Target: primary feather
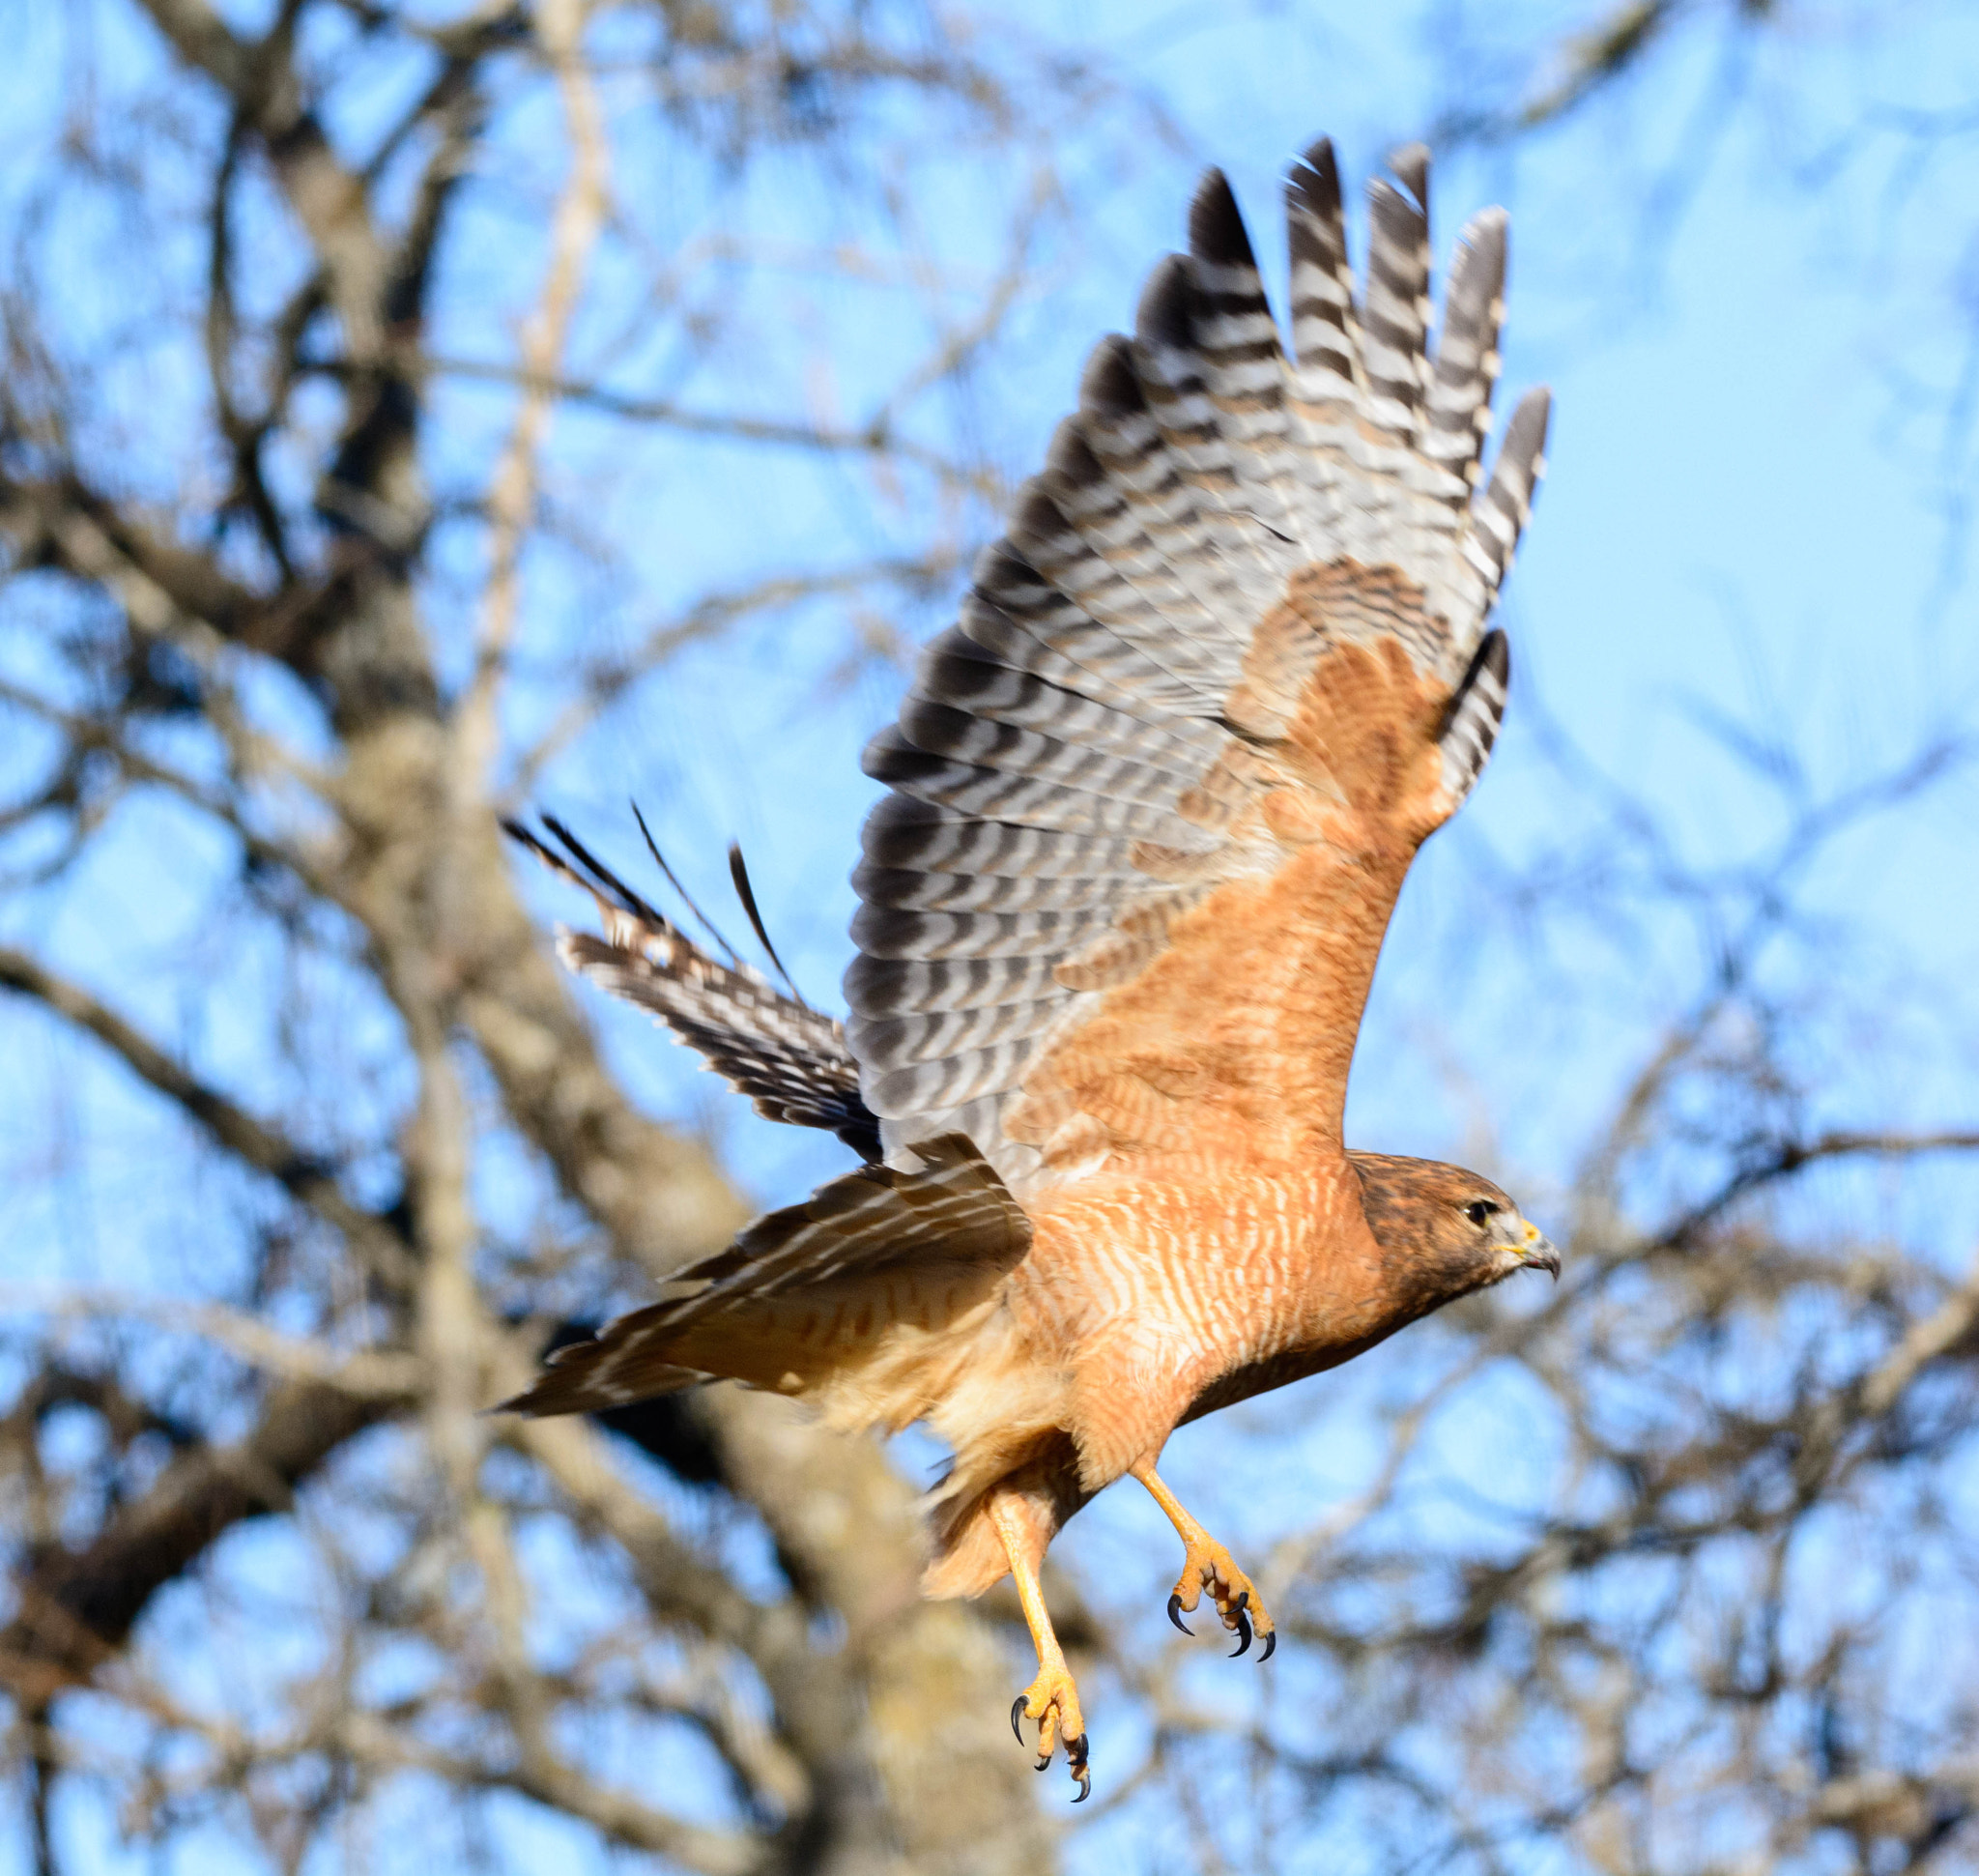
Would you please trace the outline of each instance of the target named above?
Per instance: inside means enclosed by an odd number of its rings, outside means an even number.
[[[846,1048],[842,1024],[777,989],[762,973],[741,963],[724,963],[700,947],[553,819],[546,823],[569,851],[566,858],[518,822],[504,821],[503,829],[550,869],[592,897],[605,927],[599,936],[559,929],[557,952],[566,967],[610,993],[647,1011],[771,1119],[830,1130],[868,1161],[880,1157],[876,1121],[859,1092],[857,1068]]]

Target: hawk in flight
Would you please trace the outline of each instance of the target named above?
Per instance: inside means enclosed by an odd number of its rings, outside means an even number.
[[[1102,339],[1041,472],[1018,492],[1006,534],[981,555],[957,622],[928,645],[897,721],[867,748],[865,770],[889,788],[865,823],[843,1025],[740,962],[701,949],[554,822],[563,852],[509,828],[597,901],[604,931],[560,937],[568,967],[646,1008],[771,1117],[835,1131],[864,1162],[683,1274],[661,1299],[565,1349],[511,1407],[535,1414],[605,1409],[719,1376],[799,1397],[846,1429],[929,1425],[955,1456],[932,1501],[931,1596],[971,1596],[1013,1574],[1040,1659],[1012,1715],[1035,1719],[1041,1770],[1061,1744],[1082,1797],[1089,1788],[1086,1723],[1038,1583],[1050,1539],[1093,1494],[1130,1473],[1162,1504],[1187,1550],[1170,1617],[1210,1597],[1240,1647],[1277,1639],[1251,1580],[1158,1477],[1157,1460],[1177,1425],[1349,1359],[1444,1304],[1558,1256],[1494,1183],[1457,1167],[1347,1149],[1341,1128],[1350,1061],[1383,935],[1416,849],[1459,807],[1488,760],[1507,695],[1506,641],[1486,623],[1540,476],[1548,396],[1531,392],[1511,416],[1487,483],[1480,463],[1498,358],[1507,219],[1488,210],[1463,231],[1431,350],[1426,151],[1410,146],[1370,188],[1366,283],[1355,292],[1333,148],[1318,141],[1287,179],[1292,347],[1285,350],[1229,186],[1211,170],[1191,203],[1188,249],[1154,270],[1132,336]]]

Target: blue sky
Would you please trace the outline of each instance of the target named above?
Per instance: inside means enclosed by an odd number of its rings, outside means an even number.
[[[1440,258],[1470,212],[1502,200],[1514,216],[1505,391],[1546,381],[1557,395],[1551,476],[1508,592],[1518,681],[1498,759],[1462,821],[1424,854],[1391,936],[1353,1087],[1357,1144],[1489,1158],[1540,1216],[1697,975],[1698,927],[1616,890],[1612,921],[1547,915],[1538,934],[1493,888],[1527,864],[1582,851],[1594,784],[1546,759],[1541,724],[1559,724],[1599,772],[1654,807],[1691,866],[1730,870],[1780,838],[1784,803],[1698,727],[1714,710],[1792,746],[1817,797],[1878,772],[1935,729],[1972,721],[1979,661],[1956,501],[1971,478],[1972,441],[1939,421],[1962,381],[1979,293],[1971,253],[1979,141],[1910,139],[1903,118],[1979,96],[1979,20],[1948,7],[1806,10],[1756,44],[1740,94],[1723,91],[1726,44],[1700,25],[1658,55],[1646,82],[1517,147],[1470,153],[1439,168],[1433,203]],[[1290,153],[1326,130],[1351,177],[1433,120],[1464,69],[1497,69],[1465,11],[1445,6],[1312,10],[1292,6],[1037,6],[1013,14],[1024,32],[1100,44],[1171,111],[1183,144],[1084,145],[1104,217],[1049,250],[1047,282],[971,394],[1012,479],[1033,468],[1093,336],[1130,322],[1140,277],[1179,234],[1195,168],[1214,159],[1231,174],[1269,271],[1279,271],[1276,183]],[[901,673],[868,659],[834,692],[818,681],[845,661],[846,620],[830,608],[692,649],[627,698],[546,777],[537,794],[628,860],[636,851],[623,798],[636,793],[703,898],[726,905],[722,851],[741,837],[771,924],[806,990],[835,1004],[864,782],[856,752],[893,709]],[[548,664],[637,633],[703,584],[886,547],[925,518],[854,464],[795,466],[739,447],[681,455],[573,414],[559,424],[549,494],[572,512],[591,504],[627,549],[623,575],[551,551],[531,567],[531,650]],[[1966,778],[1920,812],[1864,825],[1821,866],[1811,895],[1836,923],[1831,949],[1779,952],[1780,987],[1833,990],[1842,1012],[1809,1040],[1814,1121],[1969,1122],[1979,923]],[[127,833],[81,896],[5,909],[9,936],[64,949],[80,975],[114,984],[249,1088],[269,1076],[252,1025],[129,979],[130,952],[182,960],[213,854],[129,867],[158,823]],[[1233,1417],[1276,1490],[1248,1491],[1210,1424],[1178,1436],[1176,1486],[1219,1533],[1262,1545],[1352,1487],[1371,1460],[1365,1421],[1325,1402],[1389,1400],[1413,1371],[1406,1349]],[[148,1225],[143,1161],[119,1185],[100,1156],[96,1172],[1,1219],[49,1274],[174,1282],[213,1254],[186,1219]],[[842,1163],[834,1145],[760,1123],[634,1015],[590,998],[616,1064],[653,1109],[715,1131],[734,1170],[764,1202],[783,1202]],[[1065,1552],[1105,1601],[1157,1622],[1168,1536],[1148,1504],[1110,1493],[1067,1534]],[[22,1117],[20,1165],[62,1137],[119,1140],[133,1119],[129,1088],[90,1071],[58,1114]],[[957,264],[989,264],[973,212],[999,195],[933,150],[930,241]],[[1891,1227],[1950,1258],[1979,1230],[1970,1180],[1926,1178]],[[876,316],[805,395],[846,409],[906,333]],[[434,473],[476,461],[500,402],[446,392]],[[751,311],[844,336],[846,308],[798,280]],[[668,171],[649,208],[655,239],[699,225],[704,176]],[[1534,7],[1488,21],[1499,50],[1577,22],[1581,9]],[[641,354],[636,332],[611,354],[628,378],[698,390],[693,366]],[[79,1050],[0,1005],[16,1046],[72,1078]],[[1887,987],[1923,983],[1938,1015],[1881,1026]],[[501,275],[515,258],[496,245],[457,257],[461,282]],[[1448,1459],[1522,1411],[1500,1397],[1478,1426],[1450,1429]],[[1153,1825],[1130,1811],[1111,1839],[1152,1867]],[[546,142],[541,174],[515,180],[519,226],[558,162]],[[580,916],[568,893],[530,878],[543,918]],[[1265,1697],[1202,1663],[1205,1698]],[[1542,1493],[1548,1455],[1534,1450],[1506,1490]],[[495,312],[448,337],[500,342]],[[31,61],[0,85],[49,90]],[[213,968],[272,970],[221,948]],[[1644,206],[1680,182],[1680,199],[1661,217]],[[338,1042],[370,1074],[362,1034]],[[100,1815],[74,1827],[107,1846]],[[607,357],[603,324],[580,339]]]

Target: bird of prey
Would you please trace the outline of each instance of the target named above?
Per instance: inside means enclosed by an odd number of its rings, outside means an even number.
[[[603,933],[560,937],[567,966],[651,1012],[773,1118],[836,1131],[865,1164],[753,1225],[656,1301],[557,1355],[512,1408],[534,1414],[604,1409],[719,1376],[798,1397],[846,1429],[929,1425],[955,1456],[932,1501],[931,1596],[973,1596],[1013,1575],[1040,1660],[1011,1717],[1035,1719],[1040,1770],[1061,1745],[1082,1798],[1090,1789],[1086,1722],[1038,1583],[1047,1544],[1091,1495],[1129,1474],[1155,1495],[1186,1546],[1168,1612],[1178,1624],[1206,1592],[1244,1651],[1277,1634],[1250,1578],[1164,1485],[1155,1466],[1177,1425],[1348,1360],[1446,1303],[1559,1257],[1497,1185],[1458,1167],[1347,1149],[1341,1132],[1349,1065],[1384,931],[1417,848],[1461,805],[1487,761],[1507,697],[1507,643],[1487,621],[1541,475],[1547,393],[1519,402],[1485,482],[1480,464],[1498,359],[1507,218],[1488,210],[1459,239],[1432,349],[1426,151],[1406,147],[1370,186],[1366,283],[1355,291],[1333,148],[1318,141],[1286,179],[1292,345],[1283,347],[1232,191],[1213,169],[1192,199],[1188,250],[1154,269],[1132,335],[1103,338],[1085,365],[1077,405],[976,566],[957,622],[928,645],[899,715],[863,759],[888,791],[865,822],[843,1025],[744,964],[702,949],[554,822],[564,854],[510,826],[598,903]]]

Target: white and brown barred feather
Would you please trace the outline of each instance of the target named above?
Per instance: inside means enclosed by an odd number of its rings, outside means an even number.
[[[596,1339],[555,1350],[543,1377],[502,1408],[538,1414],[603,1410],[692,1385],[713,1373],[777,1392],[804,1392],[847,1424],[904,1426],[931,1411],[947,1376],[930,1340],[991,1304],[997,1284],[1030,1249],[1031,1221],[968,1140],[950,1137],[920,1141],[906,1169],[870,1164],[821,1186],[804,1201],[759,1218],[721,1253],[681,1272],[660,1302],[613,1320]]]
[[[1220,173],[1207,175],[1190,214],[1190,250],[1158,266],[1143,295],[1133,338],[1103,339],[1084,370],[1078,412],[1058,428],[1044,472],[1019,490],[1007,535],[981,557],[957,624],[929,646],[897,724],[869,745],[866,771],[892,788],[865,827],[847,1038],[890,1150],[929,1135],[965,1132],[1019,1194],[1094,1169],[1106,1154],[1039,1092],[1109,992],[1130,983],[1164,951],[1176,923],[1225,880],[1277,871],[1292,848],[1259,834],[1259,805],[1293,779],[1322,803],[1324,752],[1295,746],[1294,724],[1320,660],[1340,644],[1397,644],[1440,707],[1441,820],[1460,804],[1487,760],[1504,707],[1509,660],[1504,635],[1484,629],[1540,475],[1547,396],[1532,392],[1514,413],[1488,486],[1477,493],[1494,380],[1506,259],[1506,216],[1493,209],[1473,221],[1458,244],[1435,355],[1429,349],[1427,153],[1413,145],[1371,188],[1367,288],[1356,302],[1332,147],[1320,141],[1294,169],[1286,188],[1295,359],[1285,356],[1240,215]]]
[[[881,1157],[875,1122],[859,1090],[857,1068],[846,1047],[843,1025],[776,987],[767,977],[743,962],[724,963],[696,944],[552,817],[545,823],[568,851],[561,854],[518,822],[503,821],[504,830],[558,875],[586,892],[597,907],[604,929],[599,936],[558,928],[557,953],[567,968],[645,1010],[698,1053],[766,1118],[832,1131],[866,1161]]]

